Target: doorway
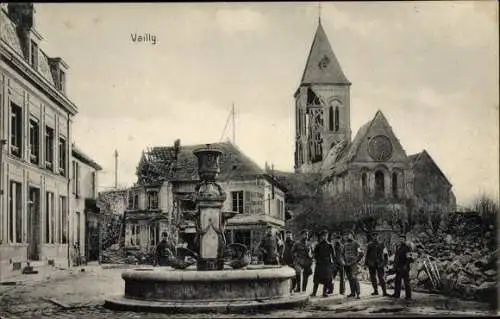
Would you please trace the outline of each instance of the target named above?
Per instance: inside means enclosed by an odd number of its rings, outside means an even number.
[[[29,187],[28,190],[29,197],[28,204],[28,244],[28,259],[31,260],[36,261],[40,260],[40,207],[40,190],[35,187]]]

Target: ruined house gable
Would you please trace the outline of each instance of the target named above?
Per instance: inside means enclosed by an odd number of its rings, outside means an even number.
[[[454,195],[451,190],[452,186],[451,184],[439,167],[429,154],[425,150],[420,153],[412,155],[409,158],[414,174],[414,194],[419,198],[425,200],[428,204],[439,203],[445,204],[454,202]]]

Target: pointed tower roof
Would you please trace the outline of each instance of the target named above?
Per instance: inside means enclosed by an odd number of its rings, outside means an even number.
[[[344,84],[349,85],[351,84],[344,74],[336,57],[331,47],[327,36],[322,26],[321,21],[319,21],[318,26],[310,51],[302,78],[301,84]]]

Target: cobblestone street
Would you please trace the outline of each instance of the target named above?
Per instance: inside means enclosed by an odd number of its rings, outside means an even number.
[[[168,318],[168,314],[154,314],[127,312],[116,312],[105,309],[102,305],[107,296],[123,294],[124,286],[121,276],[122,269],[104,269],[96,265],[84,267],[85,271],[81,273],[80,268],[69,270],[55,270],[33,277],[25,276],[25,280],[14,285],[0,285],[0,317],[5,318],[112,318],[119,316],[123,318]],[[311,298],[310,304],[303,309],[283,310],[254,314],[250,313],[229,315],[211,314],[194,314],[174,315],[178,318],[193,318],[222,317],[226,318],[245,317],[261,318],[272,317],[295,317],[299,318],[310,317],[357,316],[408,315],[491,315],[486,304],[467,301],[422,293],[414,293],[414,300],[408,303],[403,300],[393,300],[379,296],[370,296],[371,288],[367,283],[361,283],[362,300],[352,300],[338,294],[328,298]],[[339,287],[336,282],[335,293]]]

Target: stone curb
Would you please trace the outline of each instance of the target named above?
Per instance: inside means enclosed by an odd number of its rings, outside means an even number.
[[[306,306],[308,302],[309,298],[306,294],[296,294],[298,295],[281,298],[262,300],[241,301],[237,302],[210,302],[203,304],[199,304],[191,302],[180,303],[180,302],[147,301],[128,299],[122,296],[118,296],[106,299],[104,307],[113,310],[123,311],[146,312],[177,313],[248,313],[269,310],[286,309]]]

